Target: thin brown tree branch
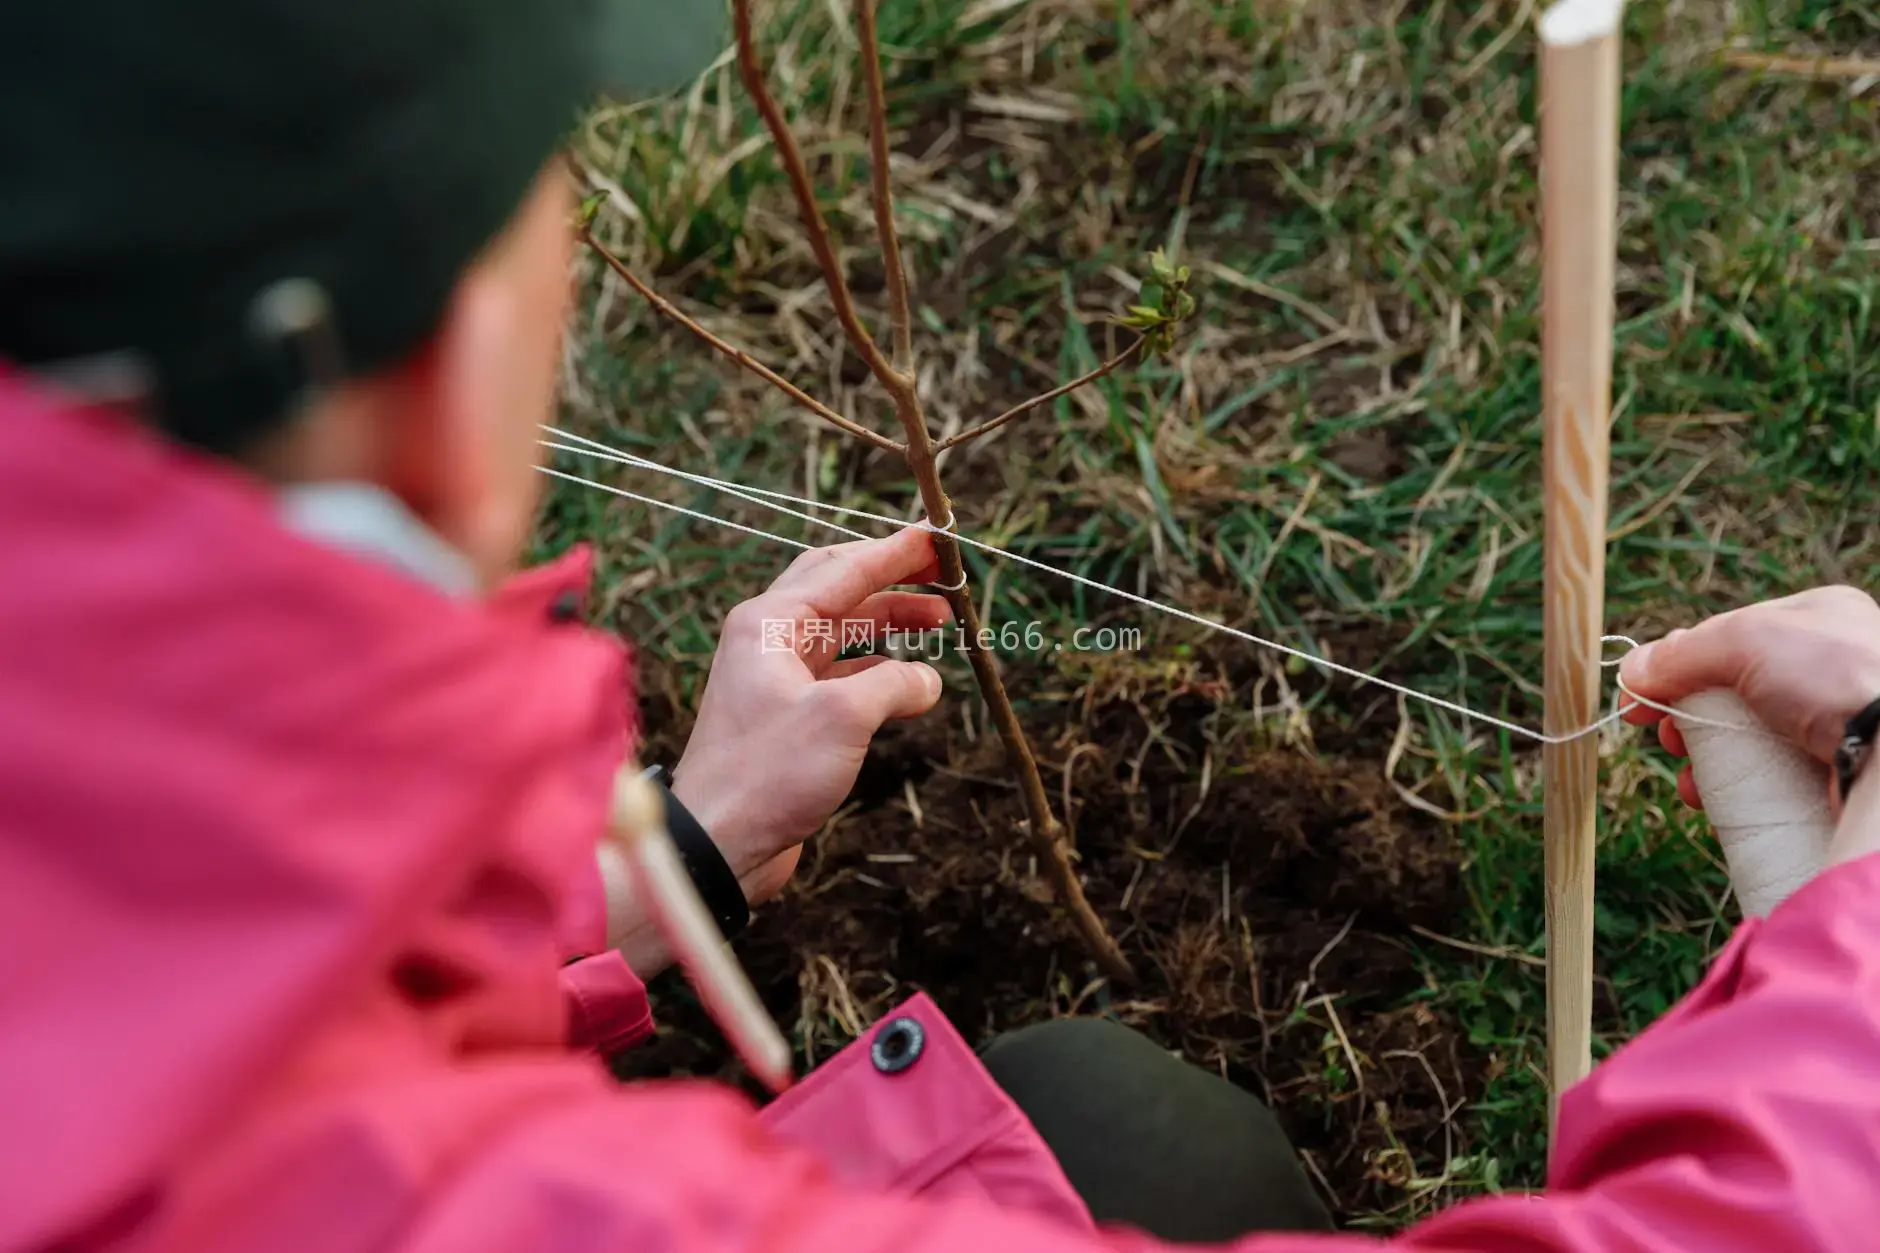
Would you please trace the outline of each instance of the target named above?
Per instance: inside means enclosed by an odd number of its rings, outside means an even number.
[[[904,455],[905,449],[901,443],[857,424],[801,390],[743,350],[713,334],[651,288],[593,236],[591,230],[583,228],[582,239],[608,266],[658,313],[689,331],[713,349],[784,393],[796,403],[847,433],[886,451]]]
[[[749,0],[734,0],[733,8],[741,76],[775,142],[845,335],[888,393],[905,433],[904,457],[917,484],[927,516],[937,527],[951,526],[954,514],[938,472],[935,447],[913,375],[890,364],[860,321],[797,144],[769,89],[758,57]],[[946,596],[962,629],[963,646],[1019,787],[1027,815],[1026,836],[1087,950],[1107,976],[1118,982],[1133,981],[1133,971],[1084,894],[1063,830],[1052,811],[1032,749],[1005,689],[995,660],[981,645],[982,631],[976,604],[968,593],[960,544],[943,529],[933,538]],[[875,212],[883,234],[884,267],[889,276],[897,342],[912,331],[907,319],[905,263],[894,241],[892,180],[886,150],[886,118],[871,0],[860,0],[865,58],[870,64],[867,98],[872,145]]]
[[[751,0],[734,0],[733,11],[739,73],[770,134],[798,205],[799,216],[824,277],[839,321],[848,339],[874,375],[892,392],[892,382],[899,376],[861,322],[800,149],[785,117],[770,90],[758,54],[751,12]]]
[[[1724,51],[1724,63],[1734,68],[1820,80],[1847,79],[1855,80],[1880,75],[1880,60],[1860,58],[1803,57],[1762,53],[1734,49]]]
[[[873,208],[882,249],[893,334],[894,367],[904,376],[913,376],[909,285],[895,221],[887,115],[876,18],[876,0],[855,0],[870,127],[871,176]]]
[[[1147,342],[1147,338],[1143,337],[1091,371],[1051,391],[1023,402],[1002,414],[978,425],[959,432],[939,443],[935,452],[944,452],[987,434],[1041,406],[1056,400],[1084,386],[1107,376],[1136,357]]]

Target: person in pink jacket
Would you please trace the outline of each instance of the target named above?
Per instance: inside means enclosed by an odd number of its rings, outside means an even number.
[[[513,576],[536,507],[535,425],[552,407],[575,199],[553,145],[591,87],[669,83],[712,51],[716,6],[652,0],[520,5],[491,0],[107,0],[88,6],[31,6],[0,25],[0,486],[0,1249],[714,1253],[1140,1250],[1205,1239],[1245,1253],[1331,1253],[1377,1242],[1330,1233],[1263,1106],[1110,1023],[1054,1022],[972,1049],[921,996],[767,1107],[705,1082],[615,1083],[598,1059],[651,1031],[643,978],[667,959],[623,880],[598,857],[613,775],[633,744],[631,671],[621,646],[579,626],[585,555]],[[1661,704],[1710,687],[1736,688],[1770,727],[1837,768],[1831,864],[1767,918],[1744,923],[1691,996],[1562,1098],[1548,1193],[1472,1200],[1394,1238],[1405,1251],[1710,1253],[1869,1249],[1880,1217],[1880,848],[1880,788],[1863,769],[1880,711],[1880,608],[1862,591],[1830,589],[1726,614],[1632,654],[1628,687]],[[930,538],[918,532],[810,553],[729,620],[669,804],[696,883],[728,926],[789,881],[803,842],[843,799],[877,728],[937,702],[939,678],[919,663],[836,664],[757,648],[764,617],[863,615],[912,624],[936,622],[942,602],[898,587],[932,576]]]

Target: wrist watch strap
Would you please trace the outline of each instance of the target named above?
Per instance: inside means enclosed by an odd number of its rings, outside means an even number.
[[[1880,700],[1876,700],[1848,721],[1842,741],[1836,753],[1835,770],[1841,801],[1845,803],[1858,777],[1874,755],[1876,739],[1880,737]]]
[[[741,884],[707,831],[672,793],[670,774],[662,767],[655,766],[646,771],[660,786],[667,828],[691,880],[726,939],[734,938],[747,927],[750,917],[750,909]]]

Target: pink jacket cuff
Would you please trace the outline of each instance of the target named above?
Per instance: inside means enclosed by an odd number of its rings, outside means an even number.
[[[971,1048],[925,993],[907,1002],[760,1112],[759,1119],[778,1140],[811,1151],[842,1183],[858,1188],[930,1197],[973,1198],[1047,1217],[1072,1230],[1092,1230],[1092,1217],[1040,1135],[981,1064]],[[876,1045],[883,1032],[899,1036],[880,1054]]]
[[[608,1055],[634,1046],[652,1035],[654,1025],[646,986],[617,951],[610,951],[563,966],[559,979],[569,1011],[569,1047]]]

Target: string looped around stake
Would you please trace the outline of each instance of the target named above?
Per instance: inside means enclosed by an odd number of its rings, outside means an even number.
[[[1638,705],[1678,717],[1682,722],[1736,731],[1756,731],[1761,729],[1692,716],[1639,696],[1619,680],[1618,689],[1628,704],[1615,700],[1615,711],[1575,731],[1551,735],[1252,633],[957,533],[955,515],[941,528],[926,520],[912,521],[686,472],[616,449],[592,439],[545,424],[543,428],[556,438],[538,441],[554,451],[628,465],[699,485],[858,539],[869,536],[790,506],[864,519],[896,527],[949,531],[957,542],[998,558],[1020,564],[1299,660],[1320,669],[1372,685],[1546,746],[1571,743],[1616,723]],[[538,467],[544,474],[806,551],[813,545],[548,467]],[[1621,642],[1638,649],[1637,640],[1610,634],[1601,643]],[[955,592],[966,586],[964,572],[960,585],[941,589]],[[1607,668],[1621,665],[1622,658],[1600,663]]]

